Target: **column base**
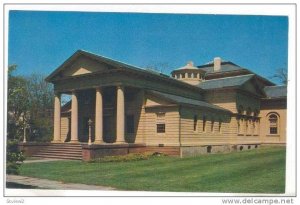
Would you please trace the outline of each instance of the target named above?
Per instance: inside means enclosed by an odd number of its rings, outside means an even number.
[[[96,144],[105,144],[107,143],[101,140],[98,140],[91,143]]]
[[[59,140],[54,140],[52,141],[50,142],[52,143],[63,143]]]
[[[129,144],[127,142],[123,141],[117,141],[112,144]]]
[[[67,143],[80,143],[80,142],[76,140],[72,140]]]

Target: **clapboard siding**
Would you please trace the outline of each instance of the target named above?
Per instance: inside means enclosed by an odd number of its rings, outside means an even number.
[[[145,143],[148,145],[157,145],[161,144],[168,145],[178,145],[179,143],[179,116],[178,107],[171,108],[161,107],[159,108],[150,108],[152,109],[147,108],[147,110],[145,114],[144,123]],[[165,113],[165,133],[157,133],[157,124],[157,113]]]
[[[229,114],[221,113],[217,111],[216,112],[204,110],[205,109],[201,109],[181,108],[181,119],[180,123],[181,129],[181,141],[182,145],[192,145],[215,144],[222,144],[227,143],[230,141],[232,134],[230,127],[230,123],[231,119]],[[196,130],[194,130],[194,117],[197,116],[197,123]],[[206,122],[205,131],[203,131],[203,121],[205,115]],[[221,122],[221,129],[219,132],[219,122]],[[212,121],[214,122],[212,127]]]
[[[208,102],[221,107],[229,110],[234,113],[238,112],[237,111],[236,102],[236,91],[232,90],[225,90],[227,91],[219,90],[211,90],[205,94],[205,100]]]

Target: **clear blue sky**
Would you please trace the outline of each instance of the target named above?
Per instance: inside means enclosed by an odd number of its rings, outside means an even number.
[[[288,18],[283,16],[250,16],[228,15],[198,15],[164,14],[104,13],[74,12],[48,12],[26,11],[11,11],[9,15],[9,64],[18,64],[18,74],[29,74],[33,72],[39,72],[45,74],[49,74],[77,50],[81,49],[134,65],[143,67],[157,63],[168,63],[171,68],[162,72],[168,74],[174,69],[184,65],[191,60],[198,66],[212,60],[215,56],[219,56],[223,59],[228,60],[247,68],[265,77],[269,77],[279,68],[287,68]]]

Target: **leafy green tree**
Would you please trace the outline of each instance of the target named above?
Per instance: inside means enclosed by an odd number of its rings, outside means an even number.
[[[9,66],[8,73],[8,135],[8,139],[15,139],[19,140],[23,139],[24,128],[25,130],[27,127],[27,141],[50,141],[52,136],[53,124],[52,120],[53,106],[53,89],[52,85],[48,83],[44,80],[44,76],[36,73],[29,76],[14,75],[14,72],[18,66],[13,65]]]
[[[29,131],[29,141],[50,141],[53,134],[53,119],[52,115],[53,111],[53,89],[52,85],[48,83],[43,79],[46,77],[40,74],[36,73],[31,75],[27,78],[28,82],[27,84],[27,88],[29,91],[30,115],[30,119],[29,123],[30,127]]]
[[[8,119],[8,131],[7,135],[8,139],[21,139],[23,131],[24,126],[29,119],[28,118],[29,106],[30,108],[29,99],[29,94],[26,84],[27,86],[27,81],[24,77],[20,76],[14,76],[13,73],[16,70],[17,66],[15,65],[11,65],[13,66],[9,66],[8,73],[8,99],[7,103]]]

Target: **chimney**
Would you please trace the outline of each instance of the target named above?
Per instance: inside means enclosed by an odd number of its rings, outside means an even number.
[[[221,58],[219,57],[215,57],[214,60],[214,72],[220,71],[221,67]]]

